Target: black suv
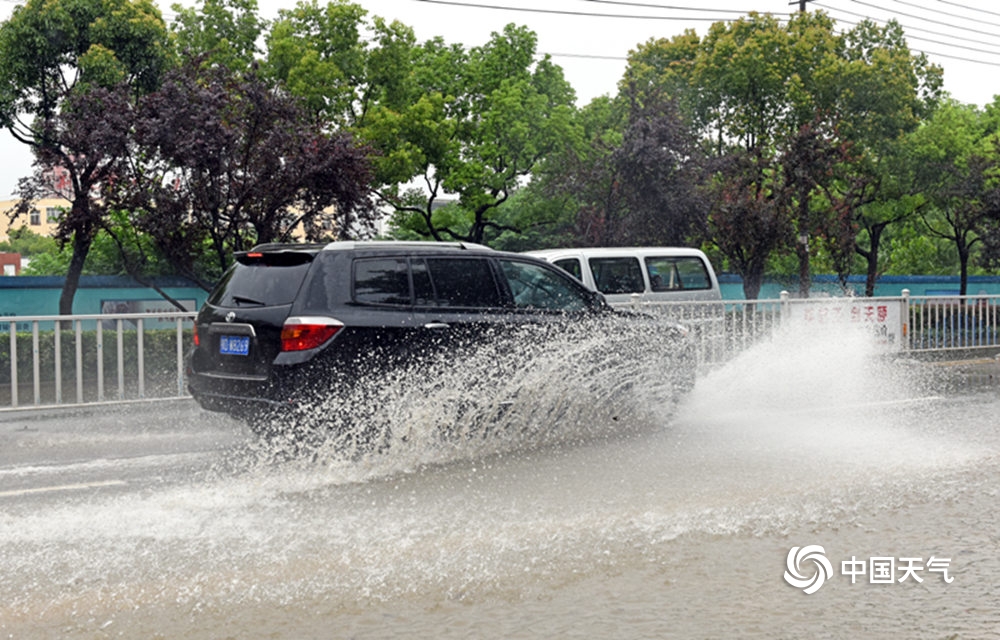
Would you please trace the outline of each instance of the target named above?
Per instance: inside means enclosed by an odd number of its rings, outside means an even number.
[[[194,348],[189,365],[189,389],[203,408],[246,419],[255,430],[266,429],[267,420],[356,383],[359,379],[404,365],[420,354],[441,353],[511,328],[616,314],[601,296],[561,270],[537,258],[465,243],[406,242],[336,242],[324,245],[269,244],[236,254],[235,263],[225,274],[197,316]]]

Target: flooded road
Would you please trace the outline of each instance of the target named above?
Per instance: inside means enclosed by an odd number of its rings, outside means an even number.
[[[625,433],[612,417],[588,429],[586,438],[440,452],[416,445],[359,457],[275,455],[236,424],[182,405],[129,414],[49,421],[3,420],[0,442],[0,638],[690,638],[723,637],[791,638],[979,638],[1000,636],[1000,442],[998,389],[993,378],[942,367],[885,361],[835,341],[826,345],[761,347],[704,376],[680,407],[651,407],[652,424]],[[823,582],[811,595],[785,580],[787,570]],[[819,545],[797,560],[791,550]]]

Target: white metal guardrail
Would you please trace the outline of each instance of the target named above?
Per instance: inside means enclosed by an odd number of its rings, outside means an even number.
[[[915,350],[945,351],[993,348],[1000,347],[1000,295],[981,295],[957,296],[908,296],[909,348]]]
[[[0,411],[30,407],[51,406],[73,406],[113,402],[127,402],[155,398],[183,397],[187,395],[184,366],[185,351],[193,325],[194,312],[141,313],[46,316],[13,316],[1,318],[9,337],[5,345],[0,344]]]
[[[819,332],[836,323],[857,324],[868,330],[885,351],[935,352],[1000,349],[1000,295],[946,296],[912,296],[904,289],[901,296],[872,298],[853,297],[794,299],[785,291],[779,300],[694,302],[643,302],[638,296],[630,303],[619,305],[656,312],[690,328],[697,344],[700,365],[720,364],[771,333],[776,326],[793,319],[813,327]]]
[[[17,316],[0,318],[0,325],[8,334],[7,341],[0,340],[0,411],[45,406],[73,406],[187,396],[184,362],[195,312],[141,313],[58,316]],[[818,332],[831,322],[863,324],[888,351],[940,351],[1000,349],[1000,296],[911,296],[906,289],[900,297],[792,299],[785,291],[779,300],[690,302],[643,302],[637,299],[625,305],[657,312],[690,328],[697,345],[699,365],[719,365],[772,333],[776,326],[793,319],[815,326]]]

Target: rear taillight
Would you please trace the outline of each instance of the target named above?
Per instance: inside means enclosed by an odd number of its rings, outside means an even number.
[[[291,317],[286,320],[283,326],[281,334],[281,348],[283,352],[308,350],[321,346],[334,336],[344,325],[336,319],[324,317]]]
[[[193,340],[195,348],[200,346],[200,339],[198,334],[197,325],[194,326],[193,335]]]

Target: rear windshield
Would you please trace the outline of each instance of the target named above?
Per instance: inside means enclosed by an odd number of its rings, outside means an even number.
[[[210,305],[223,307],[276,306],[290,304],[294,300],[308,270],[312,256],[306,253],[292,253],[239,255],[236,262],[225,274],[207,301]]]

